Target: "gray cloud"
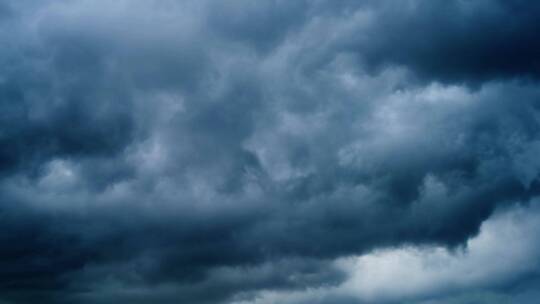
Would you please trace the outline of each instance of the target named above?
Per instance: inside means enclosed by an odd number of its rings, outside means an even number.
[[[375,251],[364,255],[341,258],[334,262],[335,266],[349,274],[343,283],[331,286],[323,286],[306,290],[286,291],[261,291],[253,302],[258,304],[273,303],[456,303],[529,302],[534,299],[538,273],[538,257],[540,250],[538,243],[539,216],[538,201],[536,200],[526,207],[513,205],[498,210],[493,217],[483,223],[480,233],[467,241],[467,246],[450,252],[447,248],[430,246],[389,248]],[[252,303],[248,301],[239,303]]]
[[[538,178],[539,123],[537,6],[520,1],[500,2],[437,1],[379,2],[277,1],[216,3],[208,1],[75,1],[2,1],[0,7],[0,98],[0,242],[0,300],[16,303],[72,303],[154,302],[231,303],[242,300],[253,301],[261,291],[292,291],[341,284],[347,275],[333,263],[344,256],[365,254],[383,247],[438,245],[456,249],[478,233],[482,224],[498,208],[515,203],[527,204],[540,190]],[[329,301],[356,301],[338,294]],[[524,286],[537,282],[524,278]]]

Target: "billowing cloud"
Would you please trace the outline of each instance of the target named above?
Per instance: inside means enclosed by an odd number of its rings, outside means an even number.
[[[536,240],[523,241],[517,249],[498,245],[512,240],[500,230],[510,226],[498,210],[520,213],[530,225],[519,226],[520,234],[537,228],[536,207],[527,207],[539,194],[540,111],[538,5],[517,1],[263,1],[255,4],[249,1],[40,1],[0,1],[0,218],[0,300],[9,303],[149,303],[217,303],[256,302],[268,294],[305,297],[305,290],[333,291],[309,302],[353,303],[395,301],[467,301],[471,297],[529,297],[538,280],[534,270],[523,272],[520,265],[502,269],[482,263],[472,274],[465,269],[496,252],[516,258],[536,256]],[[388,275],[387,260],[397,261],[390,272],[412,273],[406,284]],[[428,262],[456,265],[423,269]],[[346,289],[361,281],[356,293]],[[486,236],[495,239],[484,248]],[[465,246],[471,253],[459,253]]]
[[[240,303],[343,303],[420,303],[483,303],[502,302],[533,303],[538,293],[530,286],[530,282],[536,283],[539,272],[540,247],[538,243],[538,231],[540,227],[538,203],[536,200],[530,209],[522,207],[502,210],[483,224],[479,234],[467,241],[466,246],[454,252],[442,247],[401,247],[374,251],[366,255],[342,258],[335,261],[335,266],[348,274],[346,280],[337,286],[328,286],[292,292],[274,291],[261,292],[255,299]]]

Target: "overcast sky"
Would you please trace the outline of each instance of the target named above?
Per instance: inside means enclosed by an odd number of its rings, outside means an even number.
[[[0,0],[0,304],[52,303],[111,304],[116,303],[283,304],[536,304],[540,293],[540,2],[525,0],[67,0]]]

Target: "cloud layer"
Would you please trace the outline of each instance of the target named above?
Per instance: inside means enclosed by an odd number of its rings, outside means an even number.
[[[535,287],[538,281],[540,248],[538,244],[538,231],[540,227],[538,202],[534,201],[531,209],[522,207],[501,210],[483,224],[480,234],[467,241],[466,248],[452,252],[442,247],[403,247],[380,250],[361,256],[338,259],[334,265],[348,274],[347,280],[337,286],[329,286],[293,292],[267,291],[261,292],[256,299],[237,303],[414,303],[534,303],[539,295]]]
[[[392,292],[365,297],[347,293],[333,294],[330,303],[378,303],[401,300],[466,302],[469,296],[484,292],[526,298],[538,283],[536,263],[531,271],[507,270],[473,281],[460,271],[419,269],[414,266],[430,260],[466,265],[476,258],[476,244],[485,238],[479,228],[497,231],[507,224],[494,211],[518,208],[532,225],[517,229],[523,234],[537,226],[536,207],[527,207],[540,191],[538,154],[540,150],[540,49],[539,6],[528,1],[260,1],[88,1],[0,1],[0,213],[0,302],[11,303],[167,303],[214,303],[257,302],[265,293],[294,294],[307,290],[339,289],[358,278],[339,263],[354,255],[379,277],[386,273],[376,267],[381,259],[413,259],[406,271],[435,280],[432,286],[411,280],[413,293],[392,279],[382,278]],[[536,257],[537,246],[523,246],[517,256]],[[489,266],[479,265],[476,273],[489,273]],[[453,254],[469,246],[471,255]],[[520,282],[513,287],[497,282]],[[435,253],[421,251],[432,246]],[[377,255],[388,248],[398,250]]]

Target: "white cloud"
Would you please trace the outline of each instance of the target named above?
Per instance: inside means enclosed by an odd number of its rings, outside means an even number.
[[[338,267],[349,274],[349,278],[340,286],[307,290],[290,293],[282,292],[263,292],[260,297],[250,303],[316,303],[325,298],[336,296],[343,296],[357,299],[362,302],[381,302],[425,299],[436,295],[457,293],[504,285],[530,273],[539,267],[540,255],[540,246],[537,245],[540,240],[540,202],[535,202],[529,207],[521,207],[499,212],[483,224],[479,235],[469,240],[465,248],[452,251],[442,247],[404,247],[377,251],[366,255],[339,259],[335,262]]]

